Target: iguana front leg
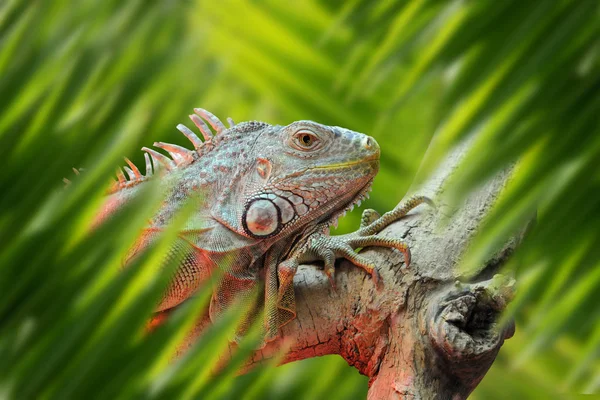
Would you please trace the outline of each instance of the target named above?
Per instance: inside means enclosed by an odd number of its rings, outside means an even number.
[[[302,246],[298,248],[283,262],[278,266],[279,288],[279,303],[283,302],[292,290],[293,277],[300,263],[319,261],[324,261],[324,272],[328,277],[333,287],[335,287],[335,258],[345,258],[366,271],[372,278],[375,284],[379,286],[380,281],[376,266],[366,258],[357,253],[354,249],[372,246],[379,246],[395,248],[401,251],[404,255],[406,265],[410,265],[410,251],[407,245],[400,239],[377,236],[379,232],[392,223],[402,218],[411,210],[424,202],[434,207],[433,201],[424,196],[416,196],[400,204],[393,210],[380,216],[373,210],[365,210],[361,223],[361,227],[356,231],[347,235],[332,236],[322,233],[321,228],[311,235]]]

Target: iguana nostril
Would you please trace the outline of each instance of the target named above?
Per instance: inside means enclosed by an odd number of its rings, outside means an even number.
[[[364,149],[369,151],[372,152],[378,153],[379,152],[379,148],[378,144],[375,139],[369,136],[365,136],[362,140],[362,144]]]

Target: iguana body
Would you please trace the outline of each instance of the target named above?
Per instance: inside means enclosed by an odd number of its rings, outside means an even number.
[[[245,122],[226,128],[213,114],[201,109],[195,109],[196,115],[189,116],[203,134],[203,141],[183,125],[177,126],[194,145],[194,150],[163,143],[154,144],[170,153],[170,158],[154,150],[146,148],[146,174],[142,175],[128,159],[128,180],[122,173],[118,174],[119,181],[110,193],[98,218],[100,222],[133,197],[150,175],[159,170],[162,189],[166,199],[132,250],[129,259],[143,250],[172,219],[176,211],[191,197],[200,194],[198,208],[179,235],[167,257],[180,257],[180,264],[172,283],[157,308],[157,312],[173,307],[190,297],[211,272],[218,268],[224,272],[221,282],[214,290],[210,308],[211,319],[217,318],[232,301],[240,296],[249,298],[256,287],[264,287],[265,327],[267,340],[274,338],[280,327],[294,318],[295,314],[292,280],[298,263],[321,260],[325,262],[325,272],[333,283],[335,257],[345,257],[367,271],[374,279],[378,278],[376,270],[366,259],[355,252],[355,248],[377,245],[396,248],[403,252],[408,263],[408,248],[399,240],[375,236],[379,231],[426,199],[415,198],[406,205],[380,217],[376,213],[365,214],[361,228],[354,234],[330,237],[326,233],[327,227],[366,196],[379,167],[379,147],[372,137],[342,128],[326,126],[310,121],[299,121],[286,126],[275,126],[260,122]]]

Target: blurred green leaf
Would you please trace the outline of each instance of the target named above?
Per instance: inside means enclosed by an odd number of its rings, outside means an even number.
[[[517,334],[504,347],[492,369],[475,392],[474,398],[569,398],[564,392],[596,392],[600,389],[598,279],[600,215],[600,127],[600,3],[593,1],[441,1],[437,0],[328,2],[315,0],[287,3],[273,0],[208,2],[194,1],[41,1],[9,0],[0,3],[0,151],[2,156],[0,210],[0,396],[11,398],[92,398],[184,396],[195,398],[365,398],[367,381],[337,357],[307,360],[278,368],[264,367],[238,378],[231,367],[210,380],[213,366],[227,343],[225,332],[235,325],[235,314],[207,332],[185,358],[170,362],[177,344],[207,300],[205,291],[150,335],[142,334],[155,300],[168,280],[168,270],[155,267],[169,235],[131,268],[121,272],[120,261],[159,199],[152,190],[119,218],[88,231],[114,169],[126,155],[139,165],[144,158],[135,149],[158,140],[187,145],[174,127],[193,107],[201,106],[238,121],[255,119],[282,124],[304,118],[374,134],[382,149],[381,171],[375,182],[373,196],[364,206],[384,211],[394,207],[408,188],[435,131],[439,137],[426,170],[431,171],[448,149],[464,140],[474,140],[474,147],[452,182],[452,199],[456,202],[507,165],[517,163],[513,176],[461,266],[468,272],[485,260],[537,211],[537,224],[510,263],[521,285],[511,312],[517,319]],[[360,211],[340,222],[340,233],[357,228]],[[240,366],[252,346],[252,340],[233,357]],[[63,190],[62,177],[75,181],[68,190]],[[84,173],[75,179],[72,168],[84,167]]]

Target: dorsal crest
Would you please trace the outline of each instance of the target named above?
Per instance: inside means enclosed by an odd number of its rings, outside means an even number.
[[[167,152],[168,156],[154,149],[143,147],[145,162],[145,174],[141,173],[139,169],[127,158],[124,158],[128,166],[118,169],[116,174],[117,180],[108,192],[113,193],[125,188],[132,187],[147,180],[160,169],[166,173],[190,165],[207,153],[219,143],[223,132],[228,131],[235,127],[237,133],[243,134],[270,126],[263,122],[254,121],[244,122],[236,125],[231,118],[227,118],[229,128],[226,127],[220,119],[210,112],[201,108],[195,108],[194,113],[189,116],[202,135],[202,139],[186,126],[182,124],[177,125],[177,129],[192,143],[193,150],[174,144],[159,142],[152,144],[157,148]],[[122,171],[126,171],[127,177]]]

